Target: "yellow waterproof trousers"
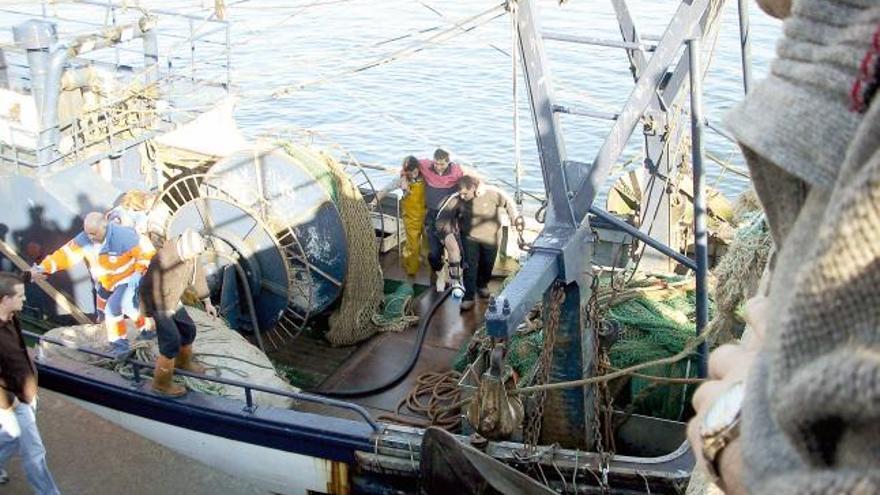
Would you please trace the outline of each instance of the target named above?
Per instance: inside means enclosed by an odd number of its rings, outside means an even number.
[[[418,273],[420,266],[420,255],[423,250],[423,245],[425,241],[423,233],[423,224],[426,213],[425,196],[425,184],[421,180],[410,184],[408,194],[401,199],[401,213],[406,238],[403,248],[403,257],[402,264],[407,275],[414,276]]]

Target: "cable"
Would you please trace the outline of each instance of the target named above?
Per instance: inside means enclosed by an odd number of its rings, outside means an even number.
[[[518,86],[519,43],[517,4],[513,1],[511,4],[511,28],[512,74],[511,78],[512,82],[513,128],[514,152],[515,201],[519,209],[522,210],[523,200],[523,195],[521,184],[523,174],[522,169],[520,140]]]
[[[444,20],[455,24],[455,21],[451,19],[447,16],[435,8],[428,4],[424,1],[420,0],[415,1]],[[507,51],[491,42],[487,42],[488,46],[499,52],[504,55],[509,57],[510,55]],[[470,31],[462,29],[463,33],[467,33]]]
[[[280,20],[271,24],[246,33],[247,37],[244,40],[236,42],[239,46],[243,46],[255,39],[263,35],[263,33],[269,30],[279,28],[294,18],[305,12],[311,8],[318,7],[330,4],[341,3],[345,3],[353,0],[338,0],[330,2],[324,2],[320,0],[316,0],[304,5],[296,6],[296,10],[295,10]],[[286,6],[285,5],[284,9],[291,8]]]
[[[422,44],[398,50],[382,57],[355,67],[341,70],[332,74],[318,74],[318,78],[287,86],[275,90],[271,95],[275,98],[282,98],[306,87],[315,85],[328,79],[357,73],[371,68],[378,67],[405,57],[416,54],[432,46],[447,41],[458,34],[458,31],[468,32],[499,17],[507,14],[503,11],[505,4],[500,4],[481,13],[455,23],[453,27],[447,29],[429,38]],[[495,13],[502,9],[502,13]]]
[[[361,389],[334,391],[317,390],[308,392],[330,397],[345,398],[355,398],[373,395],[393,387],[406,377],[414,367],[418,359],[430,324],[436,311],[451,293],[453,289],[447,288],[431,305],[427,313],[426,317],[421,320],[410,356],[404,367],[403,367],[389,380],[382,384]]]

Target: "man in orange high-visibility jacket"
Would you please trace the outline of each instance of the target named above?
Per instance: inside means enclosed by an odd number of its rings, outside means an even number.
[[[32,273],[37,278],[60,271],[66,270],[85,258],[96,284],[100,307],[101,298],[106,301],[103,309],[108,338],[112,351],[118,354],[126,352],[129,348],[124,321],[125,315],[137,322],[138,327],[143,330],[146,322],[140,313],[137,292],[138,285],[155,251],[151,243],[132,228],[109,222],[100,212],[91,212],[85,218],[82,232],[53,253],[46,257]]]

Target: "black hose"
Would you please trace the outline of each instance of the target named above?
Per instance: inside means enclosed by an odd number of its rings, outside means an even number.
[[[355,398],[373,395],[386,390],[396,385],[406,377],[414,367],[418,359],[430,324],[436,311],[452,291],[452,288],[447,288],[431,305],[427,313],[425,318],[421,319],[417,332],[417,336],[408,361],[404,367],[394,376],[389,380],[379,385],[366,388],[352,390],[330,391],[317,390],[308,392],[330,397],[345,398]]]

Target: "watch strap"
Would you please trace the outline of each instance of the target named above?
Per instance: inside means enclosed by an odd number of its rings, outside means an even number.
[[[725,448],[738,438],[740,430],[740,418],[738,414],[734,421],[726,428],[720,432],[707,436],[703,438],[702,453],[703,458],[706,462],[706,468],[712,480],[715,481],[720,478],[720,459]]]

